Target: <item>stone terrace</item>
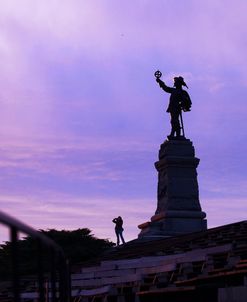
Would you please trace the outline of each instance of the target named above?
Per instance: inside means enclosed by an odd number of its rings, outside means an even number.
[[[166,239],[149,241],[135,240],[108,252],[97,265],[86,267],[85,263],[77,273],[72,274],[72,294],[75,301],[87,302],[96,301],[114,301],[118,302],[129,301],[141,302],[146,301],[163,301],[165,297],[174,301],[195,301],[226,302],[228,296],[238,297],[239,301],[247,301],[247,221],[236,223],[199,232]]]

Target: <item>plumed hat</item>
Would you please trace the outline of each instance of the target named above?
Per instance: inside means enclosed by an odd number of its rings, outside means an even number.
[[[188,87],[184,81],[184,78],[181,76],[177,77],[174,77],[174,82],[179,82],[182,86],[186,86],[188,89]]]

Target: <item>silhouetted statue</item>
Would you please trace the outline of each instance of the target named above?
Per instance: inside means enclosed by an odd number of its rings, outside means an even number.
[[[182,116],[182,110],[185,111],[190,111],[191,105],[191,100],[189,95],[186,91],[182,89],[182,86],[186,86],[188,88],[185,82],[184,81],[183,77],[179,76],[174,78],[174,87],[169,87],[159,78],[163,75],[160,71],[156,71],[155,74],[156,80],[164,91],[171,94],[168,107],[166,111],[171,114],[171,131],[170,135],[167,136],[169,140],[176,139],[181,139],[185,138],[184,131]],[[181,119],[181,124],[180,126],[179,116]],[[183,132],[181,137],[181,128]],[[175,136],[176,133],[176,138]]]
[[[117,246],[119,246],[120,241],[120,237],[122,242],[124,245],[125,241],[123,237],[123,233],[122,235],[124,229],[123,228],[123,220],[121,216],[118,217],[113,219],[112,222],[115,223],[115,231],[117,238]]]

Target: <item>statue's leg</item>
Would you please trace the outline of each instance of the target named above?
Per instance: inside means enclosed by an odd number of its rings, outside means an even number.
[[[172,112],[171,115],[171,134],[167,137],[170,139],[174,139],[174,138],[175,132],[177,137],[180,137],[181,133],[181,129],[179,119],[179,112]]]
[[[181,136],[181,132],[180,127],[176,132],[176,137],[180,137]]]
[[[170,118],[171,128],[171,132],[169,136],[168,134],[168,139],[173,139],[175,134],[176,129],[174,127],[174,114],[172,113],[170,113],[171,119]]]

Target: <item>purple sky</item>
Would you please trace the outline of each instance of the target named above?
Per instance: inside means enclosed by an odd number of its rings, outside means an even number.
[[[156,69],[163,71],[163,80],[170,86],[174,76],[182,75],[188,85],[193,104],[192,111],[183,115],[187,135],[194,143],[196,154],[201,160],[198,170],[201,206],[207,214],[209,227],[225,224],[246,219],[247,211],[247,164],[246,120],[247,114],[247,23],[246,18],[247,2],[243,0],[200,1],[196,0],[179,1],[169,0],[116,1],[112,0],[80,1],[31,0],[1,1],[0,18],[0,58],[1,62],[0,79],[0,152],[0,194],[1,210],[18,218],[36,228],[76,229],[82,227],[89,227],[97,237],[115,239],[112,218],[119,215],[123,216],[125,223],[125,236],[127,240],[136,238],[139,231],[137,225],[148,220],[154,213],[156,206],[157,173],[153,165],[157,158],[159,146],[164,140],[170,129],[169,116],[165,111],[169,96],[163,93],[155,81],[153,74]],[[5,238],[6,230],[0,227],[0,238]]]

